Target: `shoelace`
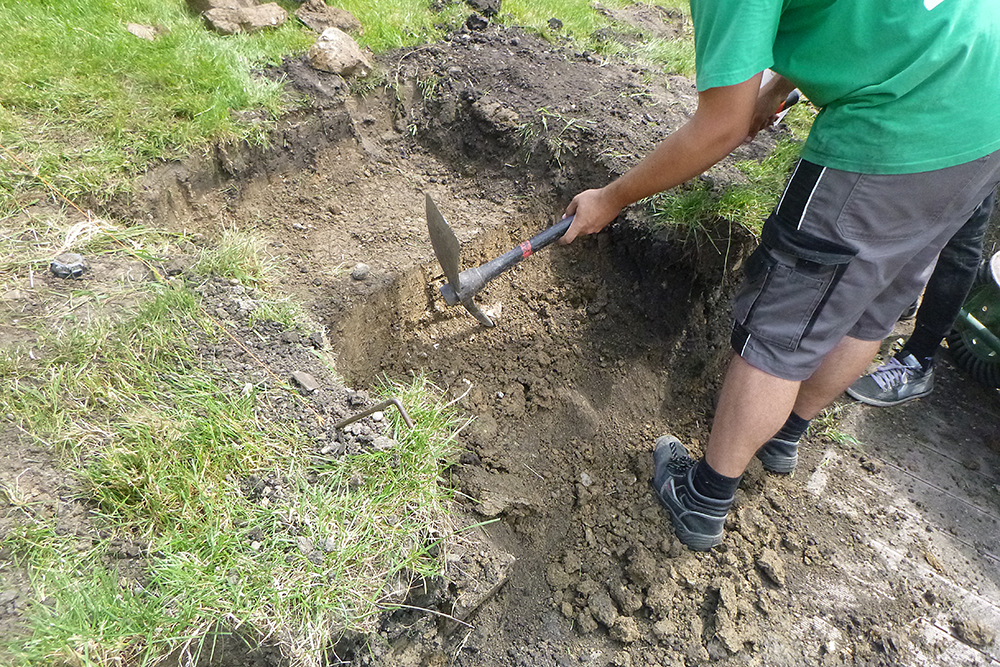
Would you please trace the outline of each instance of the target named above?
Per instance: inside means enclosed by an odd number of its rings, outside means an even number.
[[[689,469],[697,463],[689,456],[680,454],[671,442],[670,451],[671,449],[671,457],[666,466],[667,471],[674,477],[686,474]]]
[[[878,368],[871,376],[878,386],[885,391],[901,383],[909,376],[915,374],[915,369],[902,363],[894,357]]]

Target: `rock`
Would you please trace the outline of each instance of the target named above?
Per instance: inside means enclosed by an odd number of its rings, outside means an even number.
[[[599,627],[588,609],[586,608],[579,612],[577,619],[577,627],[581,633],[586,634],[594,631]]]
[[[652,630],[655,637],[661,641],[669,641],[675,638],[677,633],[677,627],[674,622],[667,618],[663,618],[653,624]]]
[[[308,557],[315,549],[311,540],[305,536],[297,536],[297,546],[301,554]]]
[[[141,24],[127,23],[126,26],[126,30],[131,34],[141,39],[149,41],[154,41],[157,35],[155,28]]]
[[[256,0],[187,0],[188,7],[196,13],[200,14],[213,9],[229,9],[251,7],[256,4]]]
[[[571,578],[560,564],[553,563],[548,566],[546,573],[546,580],[554,590],[559,591],[566,589],[571,585]]]
[[[563,29],[563,23],[560,19],[552,17],[548,21],[548,26],[550,30],[557,31]]]
[[[995,633],[990,629],[975,619],[967,618],[957,617],[952,619],[952,625],[957,636],[963,641],[975,647],[984,647],[993,644],[995,640]]]
[[[607,591],[601,589],[589,597],[588,603],[591,613],[598,622],[610,629],[614,627],[619,618],[618,612]]]
[[[492,17],[499,14],[501,7],[501,0],[466,0],[466,4],[480,14],[486,17]]]
[[[643,602],[642,596],[630,589],[620,580],[615,579],[611,584],[609,588],[609,592],[612,598],[617,604],[619,608],[624,614],[630,615],[641,609]]]
[[[398,443],[394,440],[386,436],[377,436],[373,443],[373,448],[377,451],[386,451],[394,448]]]
[[[75,253],[63,253],[54,257],[50,264],[50,271],[59,278],[79,278],[88,267],[82,255]]]
[[[611,629],[611,635],[613,639],[623,643],[632,643],[640,639],[641,634],[636,620],[630,617],[619,617],[614,625]]]
[[[302,371],[294,371],[291,375],[292,381],[299,385],[302,389],[308,393],[311,393],[320,388],[320,385],[316,378],[310,374]]]
[[[370,268],[367,264],[359,263],[354,266],[351,272],[351,278],[356,281],[362,281],[367,279],[370,274]]]
[[[784,564],[780,556],[773,549],[765,549],[757,559],[756,564],[758,568],[767,578],[779,587],[785,586],[785,575]]]
[[[466,20],[465,24],[468,29],[472,31],[484,31],[488,26],[488,20],[482,16],[473,13]]]
[[[626,573],[631,581],[635,585],[644,590],[648,588],[655,582],[658,568],[657,563],[649,551],[643,547],[639,546],[630,547],[627,554],[630,562],[626,568]]]
[[[645,603],[648,608],[655,614],[662,617],[666,617],[671,612],[673,605],[673,599],[676,586],[672,583],[657,583],[650,587]]]
[[[4,606],[12,602],[18,598],[20,594],[19,590],[13,588],[0,592],[0,607]]]
[[[230,35],[242,33],[251,34],[267,28],[273,28],[282,25],[288,18],[287,12],[277,4],[272,2],[263,5],[231,8],[216,8],[205,11],[202,15],[209,27],[213,30],[224,35]]]
[[[294,13],[308,28],[320,33],[331,27],[336,28],[344,32],[363,33],[362,23],[347,10],[327,5],[325,0],[306,0]]]
[[[310,49],[308,53],[309,63],[316,69],[336,74],[346,78],[353,76],[366,76],[371,70],[371,63],[354,40],[347,34],[337,28],[332,27],[325,29],[316,42]]]

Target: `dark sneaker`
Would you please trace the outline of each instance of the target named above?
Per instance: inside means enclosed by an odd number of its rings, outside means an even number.
[[[756,456],[761,462],[765,470],[774,473],[788,474],[793,472],[797,464],[797,457],[798,441],[793,442],[775,437],[769,440],[757,451]]]
[[[846,390],[849,395],[857,400],[867,404],[882,407],[892,406],[930,394],[933,389],[934,372],[932,366],[925,371],[917,360],[911,353],[900,359],[894,357],[871,374],[861,377]]]
[[[706,497],[694,490],[692,476],[695,463],[681,443],[672,436],[661,436],[656,442],[654,453],[654,475],[650,483],[661,503],[669,511],[676,534],[680,541],[694,551],[706,551],[722,542],[725,519],[733,499],[721,501]]]

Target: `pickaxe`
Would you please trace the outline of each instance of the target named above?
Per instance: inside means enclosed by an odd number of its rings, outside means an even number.
[[[572,216],[565,218],[502,255],[480,266],[460,271],[460,245],[458,239],[433,202],[430,195],[426,193],[426,211],[429,231],[434,251],[448,281],[439,289],[449,307],[460,303],[481,323],[487,327],[495,326],[491,318],[479,309],[472,298],[490,281],[511,268],[532,253],[549,245],[564,235],[573,220]]]

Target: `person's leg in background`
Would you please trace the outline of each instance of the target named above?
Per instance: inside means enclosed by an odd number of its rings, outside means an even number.
[[[872,373],[860,378],[847,389],[848,394],[861,402],[882,407],[897,405],[906,401],[925,396],[933,390],[935,355],[942,341],[950,330],[973,284],[980,265],[984,235],[996,200],[996,192],[992,192],[980,205],[964,225],[955,234],[941,252],[934,270],[926,286],[921,304],[917,312],[912,334],[894,356]]]

